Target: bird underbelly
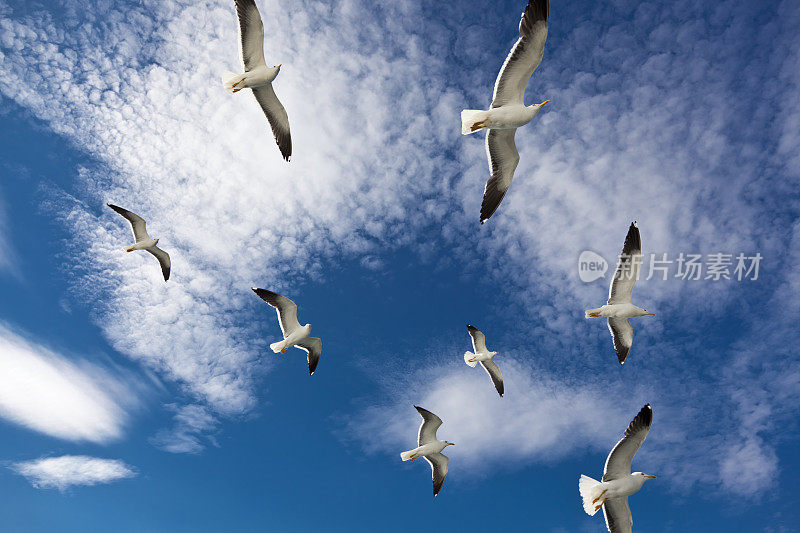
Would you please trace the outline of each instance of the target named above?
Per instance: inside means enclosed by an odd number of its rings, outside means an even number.
[[[612,318],[630,318],[636,316],[635,307],[628,304],[613,304],[611,305],[606,305],[601,312],[601,316]]]
[[[626,479],[620,479],[608,482],[607,491],[605,495],[605,499],[609,499],[629,496],[637,492],[642,487],[638,485],[630,482]]]
[[[150,247],[156,244],[156,241],[152,239],[140,241],[129,247],[130,251],[137,250],[145,250]]]
[[[525,107],[502,107],[489,110],[489,115],[486,122],[486,127],[490,129],[515,129],[528,123],[532,118]]]
[[[245,73],[246,77],[244,81],[244,85],[249,88],[254,88],[264,86],[269,84],[276,78],[276,73],[271,73],[265,69],[259,69],[251,71]]]
[[[445,447],[438,442],[434,442],[426,444],[421,446],[417,449],[420,456],[425,456],[433,454],[441,452]]]

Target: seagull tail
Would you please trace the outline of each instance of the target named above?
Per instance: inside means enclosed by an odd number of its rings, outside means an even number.
[[[470,361],[470,359],[474,358],[475,354],[469,351],[465,352],[464,357],[465,363],[469,366],[474,368],[477,364],[477,362],[473,360],[474,361]]]
[[[222,82],[225,90],[231,93],[237,92],[240,88],[234,87],[245,79],[245,74],[237,74],[230,72],[226,72],[222,77]]]
[[[602,501],[594,502],[602,494],[601,482],[582,474],[579,480],[579,491],[582,498],[583,506],[586,513],[592,516],[597,512],[597,508],[599,504],[602,504]]]
[[[487,112],[482,110],[463,110],[461,113],[462,127],[461,134],[466,135],[476,132],[484,126],[476,124],[486,120],[487,116]]]
[[[600,313],[602,309],[603,308],[595,308],[597,309],[593,309],[587,310],[585,312],[585,318],[601,317]]]
[[[400,456],[402,460],[403,461],[407,461],[412,459],[414,455],[415,450],[409,450],[411,451],[406,451],[401,453]]]
[[[285,341],[281,341],[270,344],[270,349],[275,353],[280,353],[285,347]]]

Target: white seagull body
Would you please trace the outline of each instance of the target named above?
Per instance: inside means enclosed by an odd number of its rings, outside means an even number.
[[[579,478],[579,489],[585,512],[592,516],[602,507],[604,511],[607,528],[612,533],[630,533],[632,529],[632,517],[628,502],[628,497],[640,490],[645,482],[657,477],[639,472],[631,473],[632,459],[649,432],[652,421],[652,410],[649,404],[643,407],[627,428],[624,436],[611,451],[606,461],[602,483],[584,475]]]
[[[485,335],[479,330],[471,325],[467,325],[468,330],[472,341],[474,353],[469,351],[465,352],[464,357],[465,363],[469,366],[474,368],[479,362],[491,379],[498,393],[502,397],[504,393],[504,387],[502,375],[499,368],[493,359],[498,353],[490,351],[486,348]]]
[[[235,0],[238,19],[243,64],[246,71],[242,74],[226,73],[223,77],[223,84],[226,90],[234,93],[247,88],[251,89],[269,122],[283,158],[288,161],[292,153],[291,137],[288,116],[285,109],[277,97],[271,83],[278,75],[281,65],[270,67],[266,65],[263,47],[264,39],[264,32],[262,20],[254,0]]]
[[[633,337],[633,330],[627,318],[656,315],[631,303],[632,291],[635,283],[638,278],[642,260],[641,239],[638,227],[633,222],[629,228],[614,276],[611,282],[607,304],[602,307],[585,311],[585,318],[600,317],[608,317],[608,326],[618,358],[620,364],[624,364],[632,345]]]
[[[436,435],[437,430],[442,424],[442,420],[436,415],[418,406],[414,406],[424,420],[419,428],[418,439],[418,448],[400,453],[402,461],[413,461],[422,456],[430,464],[432,471],[433,492],[434,498],[438,494],[442,487],[448,471],[449,458],[441,453],[447,446],[455,444],[447,441],[439,441]]]
[[[258,288],[251,288],[259,297],[271,306],[276,308],[280,327],[283,334],[284,340],[269,344],[274,353],[284,353],[288,348],[295,346],[307,352],[309,374],[312,376],[318,364],[321,353],[321,339],[310,336],[312,326],[308,324],[301,326],[297,318],[297,306],[292,300],[274,292]]]
[[[549,100],[530,106],[524,105],[524,93],[530,77],[541,62],[548,30],[549,0],[530,0],[519,24],[520,37],[515,44],[502,67],[495,84],[493,99],[490,110],[465,110],[461,112],[462,134],[466,135],[487,128],[486,148],[491,174],[485,188],[481,209],[480,220],[482,225],[495,212],[509,188],[519,161],[519,156],[514,139],[516,129],[530,122]]]
[[[157,247],[158,239],[154,239],[150,237],[146,230],[146,223],[144,219],[132,212],[118,206],[111,204],[106,205],[128,220],[132,227],[135,243],[123,249],[127,252],[131,252],[137,250],[144,250],[150,253],[157,258],[161,267],[163,277],[166,282],[169,278],[171,269],[171,262],[169,254],[163,250]]]

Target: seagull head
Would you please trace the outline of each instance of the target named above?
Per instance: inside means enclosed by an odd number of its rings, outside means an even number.
[[[541,103],[537,104],[533,104],[527,107],[528,111],[532,113],[534,118],[541,110],[549,101],[550,100],[546,100]]]
[[[279,71],[282,65],[283,64],[280,64],[273,67],[273,68],[277,70],[278,71]]]

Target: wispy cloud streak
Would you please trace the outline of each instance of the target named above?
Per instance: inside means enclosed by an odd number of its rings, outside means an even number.
[[[89,486],[101,484],[107,484],[120,480],[133,477],[137,475],[134,469],[120,460],[104,459],[86,456],[78,456],[67,455],[58,457],[48,457],[24,462],[16,463],[10,467],[13,471],[25,477],[37,489],[56,489],[63,491],[75,486]]]

